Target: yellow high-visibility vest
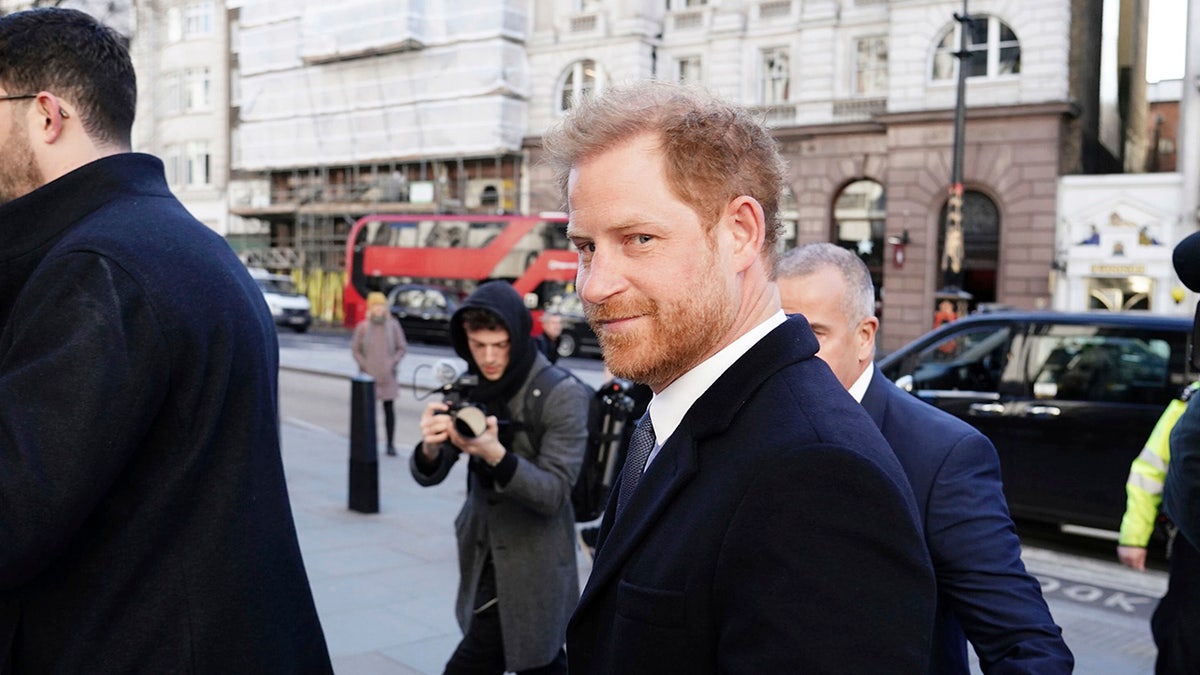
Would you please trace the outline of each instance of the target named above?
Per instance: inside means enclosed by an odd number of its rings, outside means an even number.
[[[1186,407],[1186,402],[1194,392],[1200,389],[1200,382],[1194,382],[1182,391],[1181,396],[1170,403],[1160,417],[1140,453],[1132,462],[1126,486],[1127,506],[1121,523],[1119,541],[1120,545],[1146,547],[1153,532],[1162,498],[1163,487],[1170,460],[1169,439],[1171,431]]]

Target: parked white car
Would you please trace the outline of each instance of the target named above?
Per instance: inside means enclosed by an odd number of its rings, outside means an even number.
[[[276,325],[289,327],[299,333],[305,332],[312,324],[311,304],[308,298],[298,292],[290,276],[271,273],[261,268],[249,268],[249,272],[261,289]]]

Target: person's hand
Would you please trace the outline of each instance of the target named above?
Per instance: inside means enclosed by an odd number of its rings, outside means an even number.
[[[435,460],[439,452],[440,445],[450,439],[450,433],[453,428],[453,418],[446,413],[449,408],[447,404],[439,401],[429,403],[421,415],[420,426],[422,437],[422,452],[426,458],[431,461]]]
[[[1118,545],[1117,550],[1118,559],[1121,563],[1137,571],[1145,571],[1145,565],[1147,557],[1147,549],[1143,547]]]
[[[485,431],[473,438],[464,437],[451,425],[449,432],[450,442],[467,454],[481,459],[491,466],[494,466],[502,460],[506,453],[505,449],[498,439],[498,424],[496,416],[487,416],[486,421],[487,426]]]

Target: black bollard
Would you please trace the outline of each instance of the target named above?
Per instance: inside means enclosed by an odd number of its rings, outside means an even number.
[[[376,435],[375,400],[374,379],[361,373],[352,377],[351,415],[349,471],[349,509],[363,513],[379,513],[378,458]]]

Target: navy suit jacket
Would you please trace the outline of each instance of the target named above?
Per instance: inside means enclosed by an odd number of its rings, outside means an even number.
[[[1187,406],[1170,433],[1170,461],[1164,487],[1163,509],[1195,549],[1200,550],[1200,395],[1193,395],[1189,400]]]
[[[1048,610],[1038,582],[1026,572],[1020,557],[1020,544],[1003,495],[999,461],[992,443],[972,426],[898,388],[876,369],[862,403],[895,452],[909,480],[917,502],[938,584],[937,615],[930,673],[943,674],[969,673],[965,640],[974,644],[984,673],[1071,673],[1074,660]]]
[[[825,363],[814,357],[818,344],[803,317],[793,317],[759,341],[696,401],[646,471],[620,518],[615,521],[612,499],[602,521],[592,573],[568,628],[568,659],[572,674],[600,674],[923,673],[927,671],[935,598],[933,575],[911,492],[899,463],[864,410],[844,391]]]

